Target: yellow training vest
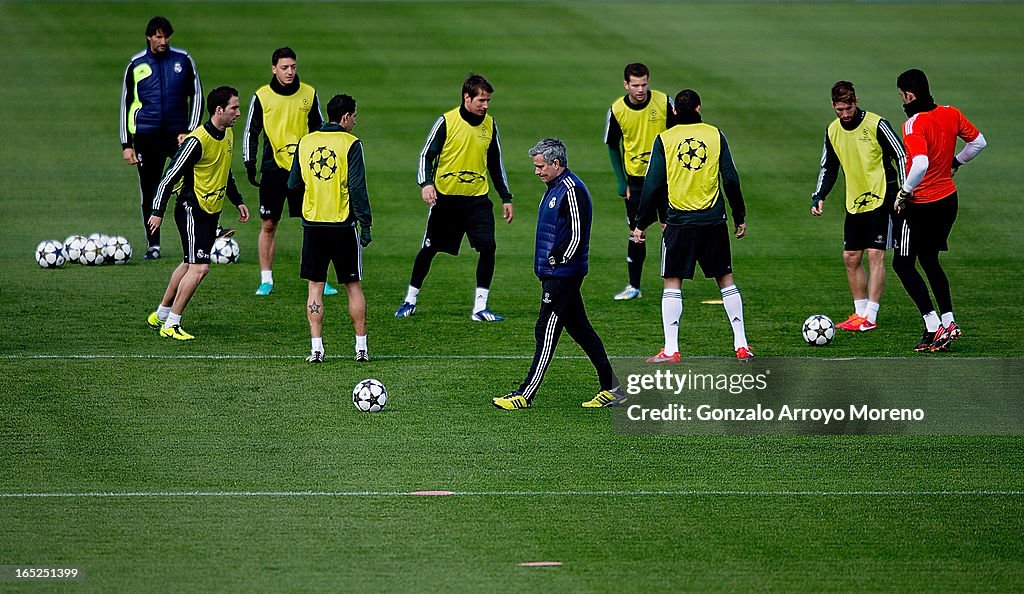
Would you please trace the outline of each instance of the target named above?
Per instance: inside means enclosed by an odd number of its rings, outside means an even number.
[[[665,152],[666,173],[669,204],[671,208],[682,211],[702,211],[712,207],[720,195],[719,166],[721,151],[721,137],[719,129],[703,122],[676,126],[660,134]]]
[[[854,214],[872,211],[883,205],[886,188],[886,177],[883,162],[883,152],[877,138],[877,130],[881,117],[867,111],[862,121],[856,129],[848,131],[843,128],[838,118],[829,125],[827,132],[829,140],[839,159],[846,179],[846,208],[849,213]]]
[[[624,155],[624,170],[627,175],[638,177],[645,177],[651,151],[656,137],[667,129],[667,112],[668,96],[659,91],[649,90],[650,96],[647,106],[638,111],[625,104],[629,100],[624,97],[614,102],[611,108],[612,112],[622,131]]]
[[[486,173],[487,169],[487,152],[494,135],[493,118],[489,115],[485,115],[482,124],[473,127],[461,117],[459,107],[445,113],[446,139],[438,158],[437,169],[435,175],[435,186],[437,191],[446,195],[473,196],[482,196],[488,193],[489,185]]]
[[[207,213],[214,214],[221,212],[226,194],[226,190],[232,161],[233,145],[233,129],[225,128],[223,140],[218,140],[211,136],[204,125],[191,132],[188,136],[197,138],[201,144],[202,150],[200,158],[193,168],[193,189],[199,206]]]
[[[298,91],[291,95],[282,95],[273,91],[268,84],[255,91],[262,107],[264,132],[274,152],[274,158],[277,165],[286,171],[290,169],[297,143],[309,130],[308,117],[314,103],[315,91],[312,86],[300,82]]]
[[[302,206],[302,218],[311,222],[340,223],[348,220],[350,213],[348,178],[348,156],[350,148],[359,139],[350,133],[339,131],[317,131],[304,136],[298,143],[297,152],[302,179],[305,185],[305,191]]]

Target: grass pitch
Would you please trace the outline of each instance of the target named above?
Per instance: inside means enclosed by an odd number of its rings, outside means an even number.
[[[862,106],[899,125],[904,120],[894,82],[899,71],[918,66],[929,74],[937,101],[959,106],[986,135],[990,147],[957,176],[962,206],[945,264],[966,334],[951,357],[1021,357],[1019,308],[1022,205],[1018,198],[1022,122],[1006,112],[1023,98],[1013,73],[1022,71],[1021,5],[996,3],[866,4],[828,3],[215,3],[149,4],[0,2],[0,31],[19,74],[0,90],[7,140],[0,149],[4,250],[0,250],[0,377],[0,566],[80,566],[89,590],[691,590],[1020,590],[1024,445],[1019,436],[651,436],[615,434],[607,413],[578,408],[598,388],[590,366],[566,336],[532,410],[507,415],[491,408],[488,399],[515,386],[529,366],[539,288],[531,269],[534,211],[541,190],[525,151],[543,136],[559,136],[568,143],[570,167],[589,184],[596,202],[590,276],[583,290],[591,317],[619,369],[634,368],[661,344],[656,251],[651,249],[640,302],[610,301],[625,282],[623,214],[600,135],[625,62],[643,61],[652,68],[652,87],[671,93],[692,86],[703,97],[705,119],[727,132],[748,202],[749,237],[734,243],[734,262],[754,352],[763,357],[805,357],[809,374],[821,369],[816,357],[910,357],[920,319],[892,273],[877,331],[811,350],[799,339],[799,322],[814,312],[842,320],[851,307],[841,260],[841,187],[836,187],[823,220],[808,214],[824,128],[832,118],[827,89],[840,77],[855,81]],[[29,256],[39,240],[95,231],[125,235],[142,247],[134,172],[120,161],[116,129],[120,78],[129,55],[142,48],[145,21],[159,12],[175,24],[174,43],[194,54],[206,89],[230,83],[247,96],[269,78],[269,55],[282,44],[297,50],[300,76],[317,87],[322,101],[341,91],[357,97],[374,215],[374,240],[364,259],[373,363],[356,366],[342,300],[327,300],[327,365],[312,369],[301,361],[308,349],[304,285],[298,280],[299,228],[295,220],[282,223],[273,296],[255,299],[257,221],[237,226],[244,260],[212,271],[185,314],[185,326],[200,339],[183,345],[159,339],[143,325],[175,263],[176,231],[165,230],[165,260],[114,267],[41,271]],[[414,180],[415,160],[432,120],[457,103],[460,81],[471,69],[489,77],[516,209],[514,224],[498,227],[498,264],[491,304],[509,320],[499,326],[469,323],[475,254],[436,259],[414,319],[394,320],[426,219]],[[686,283],[681,348],[694,358],[731,356],[729,329],[710,280]],[[384,380],[393,398],[382,415],[360,415],[348,402],[350,387],[367,375]],[[986,385],[961,386],[951,377],[949,397],[969,400]],[[237,162],[235,170],[250,207],[258,203]],[[407,495],[425,489],[457,492],[436,498]],[[520,567],[534,561],[562,561],[558,567]]]

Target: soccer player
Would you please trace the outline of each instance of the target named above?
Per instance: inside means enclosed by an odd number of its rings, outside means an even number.
[[[735,353],[740,362],[753,358],[745,334],[741,295],[734,282],[727,217],[722,192],[731,206],[735,238],[740,239],[746,235],[745,208],[739,178],[724,133],[714,126],[702,122],[700,96],[687,88],[676,95],[674,104],[675,126],[658,135],[653,148],[633,233],[635,241],[644,241],[643,230],[657,218],[657,204],[668,201],[667,225],[663,234],[661,275],[664,279],[662,314],[665,343],[660,352],[646,361],[653,363],[676,363],[680,361],[678,334],[683,305],[680,280],[693,278],[696,264],[700,264],[706,278],[716,278],[733,332]]]
[[[410,281],[404,301],[394,314],[401,319],[415,314],[418,295],[435,256],[440,252],[458,255],[463,236],[468,236],[470,245],[480,253],[476,271],[476,294],[470,318],[474,321],[499,322],[504,318],[488,308],[488,297],[495,266],[495,226],[492,203],[488,196],[489,188],[488,175],[501,200],[503,219],[510,225],[514,215],[512,200],[502,160],[498,128],[492,117],[487,113],[494,89],[485,77],[471,73],[463,83],[461,105],[445,113],[437,119],[430,131],[419,157],[417,179],[423,200],[430,208],[423,242],[415,260]]]
[[[120,104],[120,139],[125,162],[137,168],[140,188],[142,219],[146,233],[147,249],[143,258],[149,260],[160,258],[160,238],[159,225],[153,230],[149,224],[156,191],[167,162],[176,152],[188,133],[199,126],[202,118],[202,87],[195,63],[188,52],[168,45],[174,31],[169,19],[157,15],[149,21],[146,30],[147,48],[131,57],[124,74]]]
[[[174,213],[183,248],[183,262],[174,270],[159,306],[146,320],[151,328],[160,330],[161,336],[177,340],[192,340],[194,336],[181,329],[181,317],[191,298],[209,271],[210,257],[225,197],[239,209],[241,223],[248,221],[249,213],[230,170],[233,150],[233,126],[240,114],[238,91],[231,87],[223,86],[212,90],[206,100],[210,119],[188,135],[175,155],[156,191],[148,224],[153,233],[160,228],[165,208],[176,185],[181,182]]]
[[[986,146],[986,139],[971,122],[954,106],[937,106],[931,95],[928,80],[923,71],[911,68],[898,76],[897,85],[908,119],[903,125],[903,136],[908,158],[906,177],[895,203],[896,214],[893,268],[923,317],[925,328],[923,336],[913,349],[918,352],[948,350],[952,341],[960,337],[961,329],[955,322],[948,278],[939,262],[939,252],[948,250],[948,238],[957,215],[958,205],[957,191],[952,178],[960,167],[978,155]],[[929,285],[942,315],[937,314],[928,292]],[[928,280],[928,286],[914,264],[918,261]],[[956,155],[957,138],[967,143]]]
[[[302,197],[301,210],[303,230],[303,241],[300,274],[308,283],[307,316],[311,334],[311,353],[306,362],[323,363],[325,351],[322,338],[324,311],[324,289],[329,265],[333,261],[338,281],[344,285],[347,293],[349,314],[353,322],[355,334],[355,361],[368,363],[365,298],[361,286],[362,250],[371,243],[371,214],[366,185],[362,142],[351,133],[357,118],[356,102],[350,95],[341,94],[333,96],[327,106],[329,122],[319,130],[303,137],[296,147],[287,184],[291,192]],[[360,226],[360,235],[356,234],[356,221]]]
[[[902,143],[888,122],[880,116],[860,109],[853,84],[848,81],[838,81],[831,88],[832,105],[837,117],[826,130],[817,185],[811,197],[811,215],[822,216],[824,209],[824,201],[833,188],[841,166],[846,180],[846,189],[843,257],[855,311],[838,328],[850,331],[869,331],[877,328],[877,317],[885,281],[885,253],[891,241],[891,208],[904,177],[905,155]],[[862,264],[865,250],[868,254],[870,277],[865,271]]]
[[[261,228],[258,240],[258,248],[261,280],[256,292],[256,296],[268,296],[273,290],[273,264],[276,253],[276,234],[288,194],[287,182],[296,145],[302,136],[320,129],[323,122],[317,95],[313,87],[300,81],[297,74],[297,60],[295,52],[288,46],[273,51],[271,65],[272,77],[269,83],[257,89],[252,98],[244,130],[243,159],[250,184],[259,188]],[[258,179],[256,160],[260,134],[264,137],[261,168],[262,176]],[[288,200],[289,216],[299,216],[301,196],[294,200]],[[336,290],[328,284],[325,288],[325,295],[337,294]]]
[[[623,85],[627,93],[612,104],[607,113],[605,138],[611,161],[618,183],[618,193],[624,200],[628,225],[632,226],[644,184],[644,179],[655,138],[668,127],[672,106],[671,99],[664,93],[649,88],[649,68],[641,62],[625,66]],[[624,290],[614,296],[615,300],[630,300],[642,297],[641,284],[643,267],[646,256],[646,243],[635,241],[631,234],[627,244],[627,268],[629,281]],[[665,213],[664,208],[658,212],[660,220],[664,223]]]
[[[563,328],[582,347],[597,371],[601,389],[594,398],[581,404],[589,408],[615,406],[626,401],[626,397],[612,368],[602,342],[588,320],[581,294],[581,287],[587,272],[592,213],[591,197],[585,183],[567,168],[566,146],[559,139],[547,137],[529,150],[535,173],[547,186],[539,204],[535,246],[534,268],[542,286],[540,311],[535,328],[536,346],[531,368],[519,388],[502,397],[493,398],[492,402],[496,407],[507,410],[516,410],[530,407],[551,361]]]

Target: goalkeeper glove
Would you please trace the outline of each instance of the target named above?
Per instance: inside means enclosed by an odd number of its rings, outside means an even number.
[[[951,168],[951,178],[955,176],[962,164],[955,156],[952,161]]]
[[[894,210],[896,214],[902,213],[906,207],[906,203],[912,198],[913,198],[913,194],[902,189],[898,193],[897,197],[894,204]]]
[[[257,171],[255,163],[246,163],[245,166],[249,183],[255,187],[260,187],[260,183],[257,179]]]
[[[361,226],[360,239],[360,245],[365,248],[370,244],[372,240],[370,228],[369,226]]]

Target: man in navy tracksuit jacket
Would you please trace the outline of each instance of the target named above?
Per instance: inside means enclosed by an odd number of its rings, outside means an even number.
[[[172,158],[186,135],[200,125],[203,115],[202,89],[195,63],[187,52],[170,46],[169,41],[174,29],[166,18],[158,16],[151,19],[146,28],[147,49],[132,56],[123,79],[120,110],[120,137],[124,161],[138,168],[144,228],[151,215],[153,199],[168,159]],[[145,259],[159,258],[160,232],[146,228],[148,244]]]
[[[530,370],[520,387],[507,395],[492,399],[493,405],[506,410],[516,410],[530,407],[553,355],[563,328],[582,347],[597,371],[601,389],[593,399],[583,403],[583,407],[602,407],[618,405],[626,400],[600,338],[588,320],[581,294],[581,287],[588,270],[588,258],[592,211],[590,194],[583,181],[567,169],[566,147],[559,139],[549,138],[537,143],[529,152],[534,164],[535,174],[548,186],[539,206],[535,250],[535,272],[542,284],[541,308],[535,329],[536,349]]]

